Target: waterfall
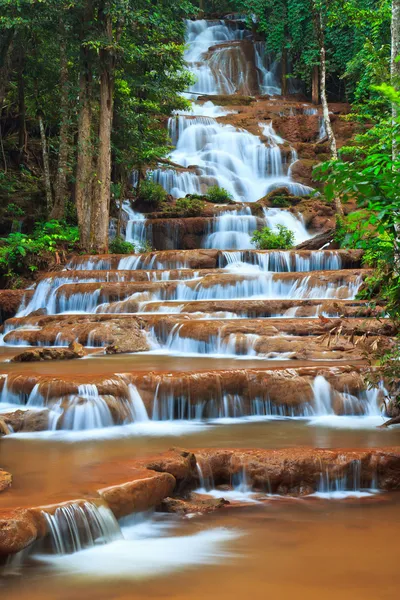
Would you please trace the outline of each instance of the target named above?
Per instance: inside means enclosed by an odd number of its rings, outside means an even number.
[[[264,208],[264,214],[267,226],[274,231],[277,231],[277,226],[280,225],[284,226],[294,233],[294,244],[296,245],[301,243],[306,240],[311,238],[312,236],[306,229],[301,215],[295,217],[290,211],[273,208]]]
[[[257,136],[229,125],[219,123],[216,119],[227,112],[213,104],[200,105],[194,102],[191,113],[181,113],[170,118],[168,125],[169,133],[175,149],[170,155],[171,161],[185,168],[197,167],[188,171],[158,168],[152,172],[153,179],[164,187],[166,191],[176,197],[204,193],[210,185],[217,185],[228,190],[234,200],[254,202],[276,188],[286,187],[295,195],[309,194],[310,188],[294,182],[290,176],[289,166],[283,159],[280,147],[284,142],[273,130],[272,123],[259,123],[262,134],[267,140],[266,144]],[[233,94],[240,90],[245,93],[251,93],[251,71],[257,72],[259,89],[266,93],[280,93],[275,72],[276,65],[269,66],[265,63],[263,46],[253,41],[250,32],[219,21],[187,21],[187,39],[188,47],[185,57],[189,68],[198,81],[188,90],[200,94]],[[239,45],[244,40],[252,45],[255,64],[251,64]]]
[[[329,383],[323,376],[320,375],[315,378],[313,385],[314,398],[315,412],[318,415],[322,415],[333,414],[333,411],[331,401],[331,387]]]
[[[363,481],[361,476],[362,466],[360,460],[353,460],[349,470],[341,474],[332,476],[328,469],[320,474],[320,478],[317,492],[313,495],[327,499],[343,499],[349,497],[356,497],[360,498],[371,495],[378,492],[376,481],[376,474],[367,481]]]
[[[107,506],[87,501],[82,501],[58,507],[53,514],[43,509],[42,513],[46,521],[53,548],[53,552],[58,555],[73,553],[98,544],[106,544],[121,538],[122,534],[119,526],[112,512]]]
[[[129,200],[125,200],[122,207],[123,211],[127,214],[128,220],[126,227],[126,233],[125,237],[126,241],[132,243],[137,251],[141,251],[148,240],[151,243],[147,236],[146,219],[143,214],[135,211],[132,208]]]
[[[249,206],[244,208],[235,210],[228,210],[213,219],[209,226],[209,230],[203,244],[203,248],[234,249],[246,249],[252,247],[251,239],[252,235],[257,228],[257,218],[252,215]]]

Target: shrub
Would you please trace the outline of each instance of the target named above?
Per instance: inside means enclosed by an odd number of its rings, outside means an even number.
[[[160,208],[162,204],[166,201],[167,197],[167,193],[163,187],[159,184],[151,180],[145,180],[141,182],[138,198],[139,201],[144,202],[150,205],[156,209]]]
[[[223,204],[232,202],[232,196],[227,190],[216,185],[209,187],[206,196],[207,200],[212,203]]]
[[[135,246],[131,243],[124,240],[121,236],[117,236],[111,241],[109,245],[109,249],[110,253],[115,254],[128,254],[135,253]]]
[[[286,207],[290,206],[290,202],[288,198],[283,196],[275,196],[277,197],[272,197],[270,201],[271,206],[276,207]]]
[[[46,255],[57,252],[70,251],[75,247],[79,240],[79,235],[78,228],[67,225],[64,221],[57,221],[53,220],[45,223],[36,223],[33,233],[29,235],[20,233],[12,233],[2,240],[0,248],[0,273],[9,277],[26,274],[46,265],[47,260]]]
[[[142,253],[151,252],[153,251],[153,248],[151,244],[148,240],[145,241],[140,244],[140,245],[135,247],[135,251],[138,253]]]
[[[265,250],[272,249],[289,249],[293,247],[294,243],[294,233],[286,227],[282,225],[277,225],[277,231],[274,231],[266,227],[259,231],[257,229],[254,233],[251,241],[254,243],[257,249]]]
[[[186,197],[177,199],[175,205],[165,205],[163,210],[163,214],[167,217],[174,217],[178,218],[183,217],[195,217],[200,215],[204,209],[205,203],[202,199],[190,197],[186,196]]]
[[[177,199],[176,204],[176,208],[179,213],[186,217],[190,217],[199,216],[204,209],[205,205],[204,201],[200,199],[193,199],[185,197],[186,198],[181,198]]]

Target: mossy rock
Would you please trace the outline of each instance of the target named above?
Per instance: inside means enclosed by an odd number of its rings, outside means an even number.
[[[211,96],[199,96],[197,101],[203,101],[205,102],[210,100],[217,105],[224,106],[247,106],[256,101],[254,97],[250,96],[228,95],[213,95]]]

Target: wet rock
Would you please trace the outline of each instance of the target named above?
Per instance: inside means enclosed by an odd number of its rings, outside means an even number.
[[[223,498],[211,498],[199,495],[201,494],[192,493],[188,499],[185,499],[168,497],[163,500],[159,508],[162,512],[171,513],[182,515],[197,513],[203,514],[213,512],[222,508],[231,503]]]
[[[47,309],[45,308],[40,308],[36,310],[31,312],[27,315],[28,317],[43,316],[47,315],[48,313]],[[53,275],[59,275],[59,273]]]
[[[175,487],[175,478],[169,473],[157,473],[144,469],[133,469],[129,475],[128,481],[99,490],[100,495],[103,497],[116,517],[120,518],[136,512],[140,512],[145,511],[160,505],[164,498],[171,495]]]
[[[0,468],[0,492],[4,491],[5,490],[11,486],[12,480],[12,475],[9,473]]]
[[[3,415],[0,418],[0,437],[6,435],[8,435],[13,432],[12,431],[9,426],[6,422]]]
[[[6,510],[0,511],[0,556],[17,553],[27,547],[37,539],[45,534],[46,528],[43,519],[33,511],[28,509],[18,509],[14,510]]]
[[[335,232],[333,228],[328,228],[327,230],[304,242],[296,246],[296,249],[301,250],[318,250],[322,248],[328,248],[330,249],[339,247],[338,245],[334,240]]]
[[[68,360],[80,358],[84,357],[84,350],[82,345],[72,341],[68,349],[64,348],[36,348],[31,350],[27,350],[14,356],[11,360],[11,362],[32,362],[39,361],[62,360]]]
[[[34,291],[32,290],[24,290],[22,289],[12,290],[5,289],[7,290],[0,290],[0,324],[6,320],[13,317],[17,312],[24,298],[27,303],[33,295]]]
[[[8,433],[31,432],[48,430],[49,426],[49,415],[48,410],[44,409],[45,410],[15,410],[7,413],[3,413],[2,417],[5,425],[8,429]],[[0,423],[0,430],[1,428],[1,421]]]
[[[295,181],[307,186],[314,187],[317,185],[312,175],[313,168],[319,163],[315,160],[305,159],[298,159],[291,167],[291,175]]]
[[[208,464],[212,472],[215,484],[230,483],[233,476],[245,472],[247,480],[254,489],[263,489],[268,492],[295,495],[311,493],[319,488],[321,475],[333,481],[347,476],[351,482],[354,475],[354,463],[358,464],[360,481],[358,483],[364,487],[369,487],[376,481],[380,489],[393,490],[400,489],[400,448],[356,450],[327,450],[311,448],[292,448],[276,450],[220,450],[210,449],[194,451],[201,465]]]
[[[178,492],[192,484],[197,479],[196,462],[196,458],[194,454],[184,450],[176,449],[172,449],[162,455],[160,458],[146,463],[146,467],[151,470],[158,472],[166,472],[172,474],[176,481],[176,491]]]
[[[197,100],[199,102],[206,102],[212,100],[216,105],[223,106],[243,106],[249,105],[256,101],[256,97],[248,96],[234,95],[228,94],[230,95],[209,95],[211,96],[203,95],[198,97]]]

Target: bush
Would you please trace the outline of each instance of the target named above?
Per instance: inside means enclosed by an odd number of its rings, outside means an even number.
[[[109,245],[109,249],[110,253],[115,254],[128,254],[135,253],[135,246],[131,243],[124,240],[121,236],[117,236],[111,241]]]
[[[227,190],[216,185],[209,187],[206,196],[207,200],[212,203],[223,204],[232,202],[232,196]]]
[[[203,210],[205,206],[205,202],[199,198],[187,197],[177,199],[175,205],[166,205],[163,210],[162,214],[168,217],[182,218],[183,217],[195,217],[201,215]]]
[[[151,180],[145,180],[141,182],[138,198],[139,201],[144,202],[152,206],[152,208],[156,209],[160,208],[162,204],[166,201],[167,197],[167,193],[163,187],[159,184]]]
[[[270,203],[272,207],[286,207],[290,206],[290,202],[288,198],[283,196],[275,196],[270,199]]]
[[[187,217],[194,217],[200,215],[204,209],[205,205],[204,201],[200,199],[193,199],[185,197],[186,198],[181,198],[177,199],[176,204],[176,209],[182,216]]]
[[[277,231],[273,231],[267,227],[266,227],[259,231],[257,229],[254,233],[251,241],[253,242],[257,249],[263,250],[276,249],[289,249],[293,247],[294,243],[294,233],[286,227],[282,225],[277,225]]]
[[[71,251],[77,244],[79,240],[79,235],[78,228],[67,225],[64,221],[57,221],[53,220],[45,223],[36,223],[33,233],[30,235],[19,233],[12,233],[2,240],[0,248],[0,273],[9,277],[17,275],[25,275],[36,270],[41,267],[46,265],[49,253]]]

